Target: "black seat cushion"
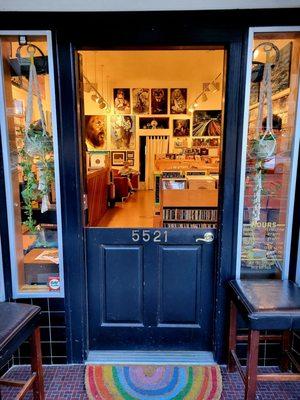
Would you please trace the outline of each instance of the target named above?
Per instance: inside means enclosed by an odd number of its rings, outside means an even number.
[[[16,350],[16,349],[33,331],[38,324],[40,312],[40,307],[26,304],[16,303],[10,303],[4,302],[0,304],[0,366],[7,360],[9,354]]]
[[[266,329],[277,330],[300,329],[300,289],[295,283],[288,281],[262,279],[260,280],[238,280],[230,281],[229,285],[232,298],[242,313],[248,320],[250,329],[261,330]]]

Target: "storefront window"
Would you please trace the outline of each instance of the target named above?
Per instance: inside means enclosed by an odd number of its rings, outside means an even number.
[[[14,297],[54,297],[63,295],[59,183],[54,89],[53,62],[51,48],[51,38],[50,33],[14,35],[0,32],[1,57],[0,66],[1,104],[1,130],[8,211],[9,237]]]
[[[286,278],[288,274],[295,182],[297,171],[297,161],[299,146],[299,126],[297,127],[297,108],[299,87],[300,41],[300,32],[283,32],[256,32],[250,37],[251,43],[249,77],[250,92],[247,115],[248,127],[245,160],[246,166],[242,200],[243,206],[241,253],[241,277],[257,276],[261,277]]]

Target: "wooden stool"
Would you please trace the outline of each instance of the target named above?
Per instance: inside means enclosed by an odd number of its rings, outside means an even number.
[[[300,372],[300,366],[289,351],[292,330],[300,329],[300,289],[297,285],[290,281],[270,280],[237,280],[229,282],[230,294],[230,323],[229,340],[228,371],[232,372],[237,368],[245,384],[245,400],[254,400],[256,395],[257,381],[300,381],[300,373],[288,373],[257,374],[259,339],[269,341],[281,339],[282,346],[281,367],[282,371],[288,371],[289,365],[292,364],[296,367],[297,371]],[[248,351],[246,373],[244,373],[236,353],[236,342],[248,340]],[[238,309],[249,324],[249,334],[237,336],[237,313]],[[281,335],[259,335],[262,330],[281,331]]]
[[[44,400],[44,384],[40,338],[40,332],[38,324],[40,313],[40,307],[17,303],[0,303],[0,367],[6,363],[21,344],[29,337],[31,348],[31,367],[32,373],[30,378],[26,381],[20,381],[4,379],[0,378],[0,385],[21,387],[21,390],[17,393],[16,399],[23,399],[28,391],[32,388],[34,400]]]

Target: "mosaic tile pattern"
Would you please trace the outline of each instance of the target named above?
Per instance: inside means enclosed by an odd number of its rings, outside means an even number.
[[[85,367],[82,365],[67,365],[62,366],[45,366],[45,378],[46,400],[62,400],[66,399],[73,400],[87,400],[84,385],[84,375]],[[285,382],[281,383],[272,383],[260,382],[257,394],[257,400],[299,400],[300,396],[300,383]],[[244,387],[242,381],[237,373],[227,374],[225,368],[222,368],[223,390],[221,400],[243,400]],[[29,367],[25,366],[14,366],[6,375],[6,377],[22,379],[27,378],[29,371]],[[11,388],[4,388],[2,391],[2,400],[13,400],[15,391]],[[267,372],[276,371],[276,368],[266,368],[262,371]],[[31,394],[27,394],[26,400],[32,399]]]

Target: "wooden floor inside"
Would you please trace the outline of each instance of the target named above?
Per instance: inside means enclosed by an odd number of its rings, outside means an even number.
[[[131,227],[152,228],[153,226],[154,204],[154,192],[151,190],[141,190],[132,193],[123,203],[116,203],[115,207],[108,210],[97,226],[102,227],[127,228]]]

